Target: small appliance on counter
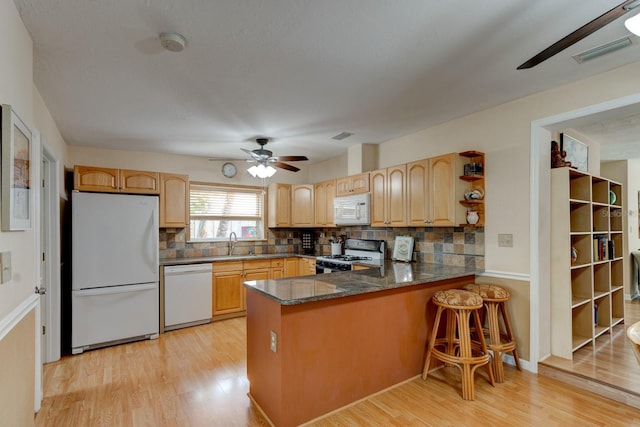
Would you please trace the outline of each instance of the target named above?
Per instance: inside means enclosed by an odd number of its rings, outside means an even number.
[[[344,243],[344,254],[316,257],[316,274],[328,273],[342,271],[348,271],[353,269],[353,264],[357,262],[377,267],[382,266],[384,262],[385,244],[384,240],[347,239]]]

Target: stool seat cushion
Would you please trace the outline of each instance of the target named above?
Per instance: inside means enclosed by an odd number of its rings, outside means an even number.
[[[497,300],[509,299],[510,297],[508,290],[499,286],[490,284],[468,284],[463,287],[463,289],[479,294],[483,299],[499,299]]]
[[[441,304],[464,307],[478,306],[482,306],[483,302],[482,298],[479,294],[459,289],[449,289],[435,292],[432,298],[434,302],[437,302]]]

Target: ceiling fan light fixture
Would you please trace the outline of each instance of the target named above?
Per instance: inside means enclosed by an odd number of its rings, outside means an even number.
[[[596,47],[579,53],[572,56],[578,63],[582,63],[599,57],[613,52],[626,47],[630,46],[636,42],[629,36],[621,38]]]
[[[636,14],[636,15],[632,17],[627,19],[625,22],[625,27],[632,33],[636,35],[640,36],[640,14]]]
[[[249,168],[248,171],[253,177],[263,178],[269,178],[276,173],[276,169],[269,165],[267,167],[263,164],[257,164],[259,165],[254,165]]]

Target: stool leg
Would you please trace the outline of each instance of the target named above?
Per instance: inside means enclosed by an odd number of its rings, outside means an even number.
[[[440,306],[438,307],[434,323],[429,340],[425,362],[422,376],[423,380],[427,379],[429,368],[430,363],[431,353],[434,347],[436,339],[442,312],[444,308]]]
[[[498,314],[498,304],[493,302],[485,303],[488,318],[489,336],[490,343],[488,346],[493,352],[493,367],[496,378],[496,382],[500,383],[504,382],[504,369],[502,361],[502,354],[499,317]]]
[[[486,364],[488,374],[490,383],[493,386],[495,386],[494,375],[492,367],[491,355],[490,358]],[[488,355],[489,353],[487,347],[486,341],[483,333],[479,334],[479,339],[481,344],[481,348],[484,354]],[[479,310],[474,310],[474,319],[476,324],[476,328],[482,329],[482,325],[478,311]]]
[[[520,371],[522,371],[519,359],[517,348],[515,344],[515,340],[509,318],[506,308],[506,303],[502,302],[504,303],[500,303],[500,308],[504,322],[506,331],[507,339],[514,343],[512,353],[513,354],[517,369]]]
[[[458,325],[459,343],[459,356],[462,360],[469,359],[472,355],[469,323],[470,317],[470,311],[462,309],[456,312],[456,317]],[[469,363],[461,363],[462,389],[462,396],[464,400],[475,400],[473,372]]]

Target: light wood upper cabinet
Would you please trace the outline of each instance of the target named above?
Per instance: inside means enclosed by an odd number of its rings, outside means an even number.
[[[454,226],[465,222],[465,208],[458,203],[463,196],[464,183],[460,182],[458,177],[461,173],[462,164],[457,153],[444,155],[418,161],[407,164],[407,226]]]
[[[159,176],[158,172],[143,171],[85,166],[74,166],[74,189],[80,191],[111,192],[116,192],[134,194],[159,194]]]
[[[333,203],[336,192],[336,180],[325,181],[314,185],[315,208],[315,225],[319,227],[335,227],[334,220],[334,210]]]
[[[159,173],[157,172],[127,170],[121,169],[119,172],[120,191],[125,193],[148,194],[160,194]]]
[[[291,185],[291,225],[294,227],[312,227],[315,225],[314,214],[314,185]]]
[[[119,176],[118,169],[84,166],[74,166],[74,189],[80,191],[118,192],[119,192]]]
[[[413,162],[407,164],[407,226],[417,226],[421,227],[428,224],[428,212],[429,206],[427,190],[428,188],[428,182],[429,164],[428,159],[424,159]]]
[[[291,184],[271,183],[268,187],[268,227],[286,227],[291,226]]]
[[[455,190],[458,177],[461,173],[457,170],[456,166],[458,155],[454,153],[446,155],[440,156],[428,159],[429,163],[428,199],[430,203],[428,206],[428,213],[429,225],[436,226],[452,226],[456,225],[456,210],[458,206],[459,195],[457,195]],[[463,218],[458,218],[462,222]]]
[[[369,173],[367,172],[361,174],[353,175],[337,179],[336,180],[336,196],[343,196],[353,194],[364,193],[369,192],[370,188],[369,186],[370,180]]]
[[[380,170],[370,172],[371,207],[371,226],[386,226],[391,227],[406,226],[406,165],[400,165]]]
[[[160,227],[179,228],[183,228],[188,225],[189,217],[189,196],[189,179],[188,175],[160,173],[160,197],[159,201],[160,207],[159,217],[160,223]]]

